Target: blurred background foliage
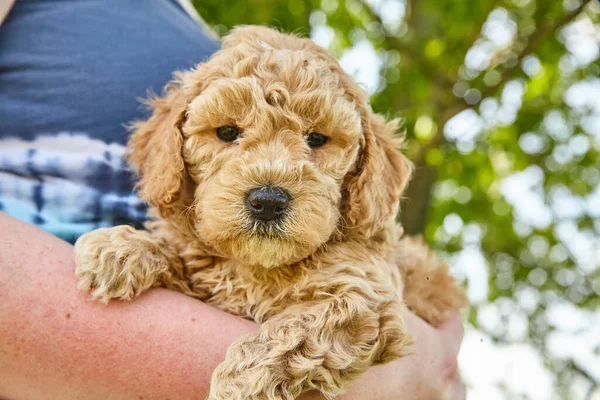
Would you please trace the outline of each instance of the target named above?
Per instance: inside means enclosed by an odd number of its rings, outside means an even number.
[[[197,0],[194,5],[221,36],[237,24],[264,24],[312,38],[340,58],[343,66],[371,93],[374,111],[404,118],[408,141],[406,151],[417,166],[400,216],[408,233],[424,235],[429,244],[452,263],[455,272],[468,288],[472,303],[461,371],[471,389],[469,398],[541,398],[579,399],[597,396],[600,376],[600,204],[600,64],[598,59],[600,38],[600,3],[588,0],[234,0]],[[483,343],[485,338],[493,348],[477,348],[472,342]],[[505,355],[524,343],[507,362]]]

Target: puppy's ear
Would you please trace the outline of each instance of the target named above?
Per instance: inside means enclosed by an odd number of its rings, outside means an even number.
[[[181,127],[184,121],[187,103],[182,91],[180,79],[168,85],[163,96],[150,99],[148,103],[153,110],[152,116],[147,120],[134,123],[131,127],[133,133],[129,140],[127,148],[127,160],[135,167],[139,179],[136,185],[140,197],[155,207],[163,218],[171,214],[180,197],[186,175],[185,166],[182,154],[183,138]]]
[[[367,111],[363,121],[364,140],[356,174],[347,182],[347,213],[346,217],[349,229],[366,238],[371,237],[384,227],[389,220],[395,218],[399,208],[400,197],[410,177],[412,170],[412,164],[399,150],[402,140],[394,136],[398,128],[398,121],[386,122],[382,116]]]

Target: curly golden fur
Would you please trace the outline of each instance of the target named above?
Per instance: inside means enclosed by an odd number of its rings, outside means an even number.
[[[193,70],[177,74],[162,98],[150,100],[154,113],[149,120],[136,123],[128,146],[130,162],[137,168],[139,195],[153,206],[156,217],[145,232],[122,226],[94,231],[81,237],[75,246],[79,288],[91,290],[93,297],[105,302],[112,298],[130,299],[152,286],[162,286],[177,290],[227,311],[262,324],[260,331],[243,337],[230,347],[225,361],[214,371],[209,399],[293,399],[306,390],[317,389],[330,396],[339,395],[350,382],[374,364],[387,362],[408,353],[411,340],[399,315],[406,305],[434,324],[466,303],[464,295],[450,276],[446,265],[439,264],[419,240],[401,238],[402,231],[395,221],[401,194],[411,174],[411,165],[398,149],[402,141],[394,136],[397,124],[371,112],[367,96],[331,55],[310,41],[262,27],[241,27],[224,39],[222,50]],[[285,187],[292,199],[284,219],[258,230],[246,206],[247,191],[260,186]],[[231,144],[219,140],[215,132],[221,126],[238,126],[243,134]],[[320,132],[329,138],[324,146],[312,149],[305,140],[308,132]]]

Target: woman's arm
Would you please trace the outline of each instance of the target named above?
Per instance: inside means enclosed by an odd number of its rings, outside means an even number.
[[[98,399],[203,398],[207,392],[212,371],[221,361],[229,344],[242,334],[256,329],[255,324],[220,311],[191,298],[162,289],[152,290],[132,302],[114,301],[106,305],[90,300],[88,293],[77,291],[72,258],[72,246],[42,231],[0,213],[0,396],[12,399],[68,399],[73,398]]]
[[[223,360],[228,346],[241,335],[258,328],[255,324],[215,309],[189,297],[162,289],[153,289],[132,302],[111,301],[107,306],[90,300],[88,294],[77,291],[72,258],[72,246],[34,227],[0,213],[0,397],[14,400],[37,399],[203,399],[207,395],[212,371]],[[453,378],[453,368],[461,338],[456,321],[441,330],[435,330],[416,317],[407,315],[409,329],[417,336],[416,355],[371,370],[351,387],[345,399],[387,399],[401,395],[406,399],[424,399],[423,393],[432,393],[433,400]],[[321,398],[315,393],[304,398]]]

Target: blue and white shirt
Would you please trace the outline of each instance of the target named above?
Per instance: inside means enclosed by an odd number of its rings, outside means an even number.
[[[147,112],[139,101],[150,90],[159,93],[176,70],[189,68],[209,57],[218,47],[218,43],[173,0],[23,0],[18,0],[0,29],[0,210],[44,229],[71,242],[83,233],[98,227],[126,224],[141,225],[146,218],[145,205],[132,191],[132,176],[122,159],[128,134],[125,125],[133,120],[147,117]]]

